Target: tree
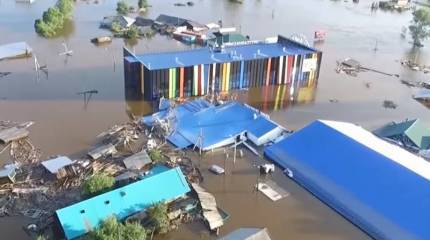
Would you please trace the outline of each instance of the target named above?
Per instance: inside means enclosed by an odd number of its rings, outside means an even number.
[[[148,234],[144,227],[139,224],[140,223],[134,222],[130,223],[126,222],[125,224],[119,222],[116,218],[112,216],[106,219],[100,226],[100,227],[95,230],[90,232],[87,237],[88,240],[119,240],[117,239],[126,240],[146,240]]]
[[[413,16],[412,24],[409,27],[410,33],[413,40],[413,45],[417,47],[421,47],[423,46],[422,41],[426,39],[430,36],[430,11],[424,8],[419,8],[421,9],[414,10],[412,14]]]
[[[129,7],[126,2],[122,1],[120,1],[117,4],[117,6],[116,10],[119,15],[127,15],[129,11]]]
[[[149,210],[149,217],[150,223],[153,227],[156,232],[159,233],[163,234],[168,232],[170,223],[168,218],[167,211],[168,209],[166,204],[161,202],[156,204],[150,209]]]
[[[137,27],[133,25],[134,26],[132,26],[125,32],[124,37],[130,39],[135,39],[139,38],[140,34],[140,31],[138,27],[137,29]]]
[[[140,9],[145,8],[149,7],[148,6],[148,4],[147,0],[138,0],[138,6]]]
[[[160,150],[158,149],[153,149],[149,151],[149,155],[152,161],[154,162],[158,162],[162,160],[162,154]]]
[[[41,235],[37,236],[36,240],[46,240],[46,237],[44,235]]]
[[[44,37],[51,37],[55,36],[58,32],[60,30],[64,27],[65,20],[71,18],[73,8],[73,4],[72,0],[58,0],[56,6],[48,8],[48,10],[43,12],[42,18],[36,20],[34,26],[36,32],[40,35]]]
[[[70,19],[71,17],[72,12],[73,8],[73,4],[72,0],[58,0],[57,4],[56,5],[57,7],[66,19]]]
[[[83,184],[83,194],[87,196],[92,196],[103,193],[107,191],[112,188],[115,182],[115,180],[113,177],[105,175],[106,174],[96,174],[87,179]]]

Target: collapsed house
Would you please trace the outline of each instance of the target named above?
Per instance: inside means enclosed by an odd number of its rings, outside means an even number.
[[[359,126],[349,123],[319,120],[314,122],[281,141],[266,148],[265,156],[280,165],[290,177],[336,211],[366,232],[374,239],[430,239],[430,230],[428,226],[428,213],[430,209],[430,202],[426,199],[430,198],[430,163],[419,157],[397,146],[383,140]]]
[[[72,160],[65,156],[59,156],[59,157],[52,159],[44,161],[41,163],[48,172],[53,176],[54,176],[59,179],[64,177],[67,176],[67,172],[66,167],[70,166],[75,163]]]
[[[422,122],[418,119],[413,119],[411,120],[406,120],[402,122],[393,122],[386,125],[373,131],[374,134],[381,138],[388,139],[393,141],[399,145],[404,147],[407,149],[412,150],[416,152],[430,148],[430,129],[424,126]]]
[[[12,43],[8,44],[0,45],[0,60],[7,59],[23,57],[28,57],[32,55],[32,48],[25,42],[15,42],[17,43]]]
[[[61,209],[57,210],[55,216],[57,224],[61,227],[59,234],[64,236],[67,239],[73,239],[83,235],[96,228],[108,217],[114,216],[121,220],[133,214],[140,212],[149,208],[154,204],[160,202],[167,202],[182,197],[191,190],[181,170],[177,167],[172,169],[160,168],[162,169],[146,176],[141,180],[125,186],[77,203]]]
[[[274,140],[280,136],[285,132],[284,128],[270,120],[269,116],[250,106],[239,102],[234,101],[224,104],[216,106],[204,100],[200,99],[188,102],[171,109],[164,110],[142,119],[143,124],[151,127],[158,124],[167,131],[167,140],[178,148],[182,149],[193,146],[205,151],[211,150],[233,144],[239,144],[248,140],[257,146],[260,146]]]

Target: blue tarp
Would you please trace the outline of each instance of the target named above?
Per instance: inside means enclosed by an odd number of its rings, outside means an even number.
[[[135,213],[143,210],[161,201],[167,201],[175,199],[189,192],[190,189],[186,180],[179,167],[171,169],[155,169],[154,173],[137,182],[128,185],[83,201],[61,209],[57,210],[56,214],[67,239],[73,239],[82,235],[94,228],[98,227],[101,222],[108,217],[113,215],[120,219],[122,219]]]
[[[278,43],[266,43],[263,42],[255,44],[241,45],[229,47],[225,47],[222,51],[218,52],[214,51],[208,47],[194,49],[183,51],[156,53],[152,53],[136,56],[137,59],[131,56],[126,58],[129,62],[139,61],[143,63],[149,70],[153,70],[171,68],[192,66],[202,64],[223,63],[235,61],[249,60],[272,57],[276,57],[290,55],[302,55],[316,52],[316,50],[294,43],[288,43],[284,44]]]
[[[293,178],[316,196],[376,239],[397,239],[401,240],[424,239],[430,239],[429,217],[430,207],[430,181],[422,175],[408,168],[371,147],[362,144],[357,139],[345,134],[322,121],[316,121],[285,139],[265,149],[265,156],[277,163],[284,168],[288,168],[293,174]],[[404,152],[398,152],[393,155],[410,156],[405,161],[422,161],[411,154]],[[389,144],[387,148],[396,151],[405,151]],[[350,129],[360,128],[351,124]],[[375,137],[369,135],[368,139]]]

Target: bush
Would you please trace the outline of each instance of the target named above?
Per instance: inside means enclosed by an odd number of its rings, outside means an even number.
[[[119,15],[127,15],[129,11],[130,8],[129,7],[126,2],[122,1],[120,1],[117,3],[117,7],[116,10]]]
[[[149,219],[151,224],[155,231],[155,232],[163,234],[168,232],[169,228],[169,224],[170,224],[167,213],[168,207],[167,209],[167,204],[163,203],[157,203],[150,209],[149,210]]]
[[[43,13],[42,18],[35,21],[35,31],[40,35],[44,37],[51,37],[55,36],[58,32],[60,30],[64,27],[65,20],[71,18],[72,8],[73,10],[73,5],[72,0],[59,0],[55,7],[48,8],[48,10]]]
[[[148,4],[147,0],[138,0],[138,6],[140,9],[145,8],[149,7],[148,6]]]
[[[115,180],[113,177],[105,175],[106,174],[96,174],[87,179],[83,184],[83,194],[86,196],[92,196],[106,192],[114,186]]]
[[[36,240],[45,240],[48,239],[44,236],[42,235],[38,235],[40,236],[37,236]]]
[[[121,30],[123,30],[121,26],[117,21],[113,21],[111,27],[111,31],[115,33],[119,33],[123,31]]]
[[[163,157],[161,151],[158,149],[153,149],[149,151],[149,155],[152,161],[155,162],[159,162],[161,161]]]
[[[146,240],[148,234],[144,227],[139,224],[135,222],[122,224],[113,216],[108,218],[102,223],[100,227],[93,231],[88,234],[86,239],[91,240],[115,240],[119,239],[124,240]]]
[[[125,32],[124,37],[128,39],[135,39],[139,38],[140,34],[140,33],[139,29],[135,26],[134,25],[132,26]]]

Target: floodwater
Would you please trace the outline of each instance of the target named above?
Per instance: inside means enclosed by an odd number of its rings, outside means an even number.
[[[356,58],[364,65],[386,72],[400,75],[400,79],[422,81],[426,79],[426,75],[403,68],[397,60],[412,57],[424,64],[430,61],[428,48],[424,47],[418,51],[411,50],[410,39],[400,37],[401,28],[408,25],[411,18],[410,12],[400,13],[396,12],[370,11],[371,0],[363,0],[358,4],[343,1],[315,0],[288,1],[284,0],[257,1],[245,0],[243,4],[234,4],[227,0],[196,0],[194,7],[173,7],[175,0],[149,1],[152,6],[146,16],[152,18],[162,13],[188,18],[204,23],[223,21],[224,26],[236,26],[243,34],[257,40],[278,34],[289,36],[296,33],[311,39],[315,30],[325,30],[329,33],[325,42],[316,46],[324,52],[318,88],[304,90],[300,98],[290,103],[280,87],[255,89],[250,89],[248,93],[240,93],[240,98],[270,114],[274,120],[291,129],[298,129],[316,119],[328,119],[354,122],[371,129],[390,121],[418,117],[430,126],[430,115],[426,108],[410,98],[415,90],[400,84],[399,79],[371,72],[364,72],[355,77],[335,73],[336,61],[348,57]],[[79,1],[75,3],[74,19],[59,37],[47,40],[34,34],[34,19],[41,17],[43,11],[54,4],[55,0],[38,0],[32,5],[17,3],[13,0],[0,0],[0,44],[25,40],[33,49],[41,65],[48,64],[49,74],[36,76],[32,59],[0,61],[0,72],[8,71],[13,73],[0,79],[0,120],[35,121],[31,129],[31,138],[36,146],[41,149],[45,157],[58,154],[76,156],[89,148],[97,134],[114,124],[126,121],[131,115],[140,116],[153,112],[154,104],[141,101],[133,89],[124,89],[122,58],[122,49],[124,45],[138,53],[173,50],[190,47],[164,36],[158,36],[129,44],[118,38],[108,45],[96,46],[89,42],[91,38],[110,34],[98,28],[103,16],[115,14],[115,0]],[[275,203],[251,191],[257,177],[253,165],[259,160],[247,153],[247,159],[239,159],[233,166],[230,160],[226,165],[229,173],[226,177],[213,176],[204,170],[205,178],[204,186],[214,193],[218,202],[231,216],[220,232],[225,234],[239,227],[267,227],[274,239],[368,239],[367,235],[297,185],[278,172],[273,178],[291,193],[287,198]],[[204,239],[208,237],[203,224],[190,224],[159,239]],[[8,239],[25,239],[16,219],[2,218],[0,222],[0,229],[9,233]],[[201,162],[203,170],[213,163],[224,164],[223,158],[218,154],[208,154]],[[86,105],[78,92],[93,90],[98,91]],[[59,56],[64,41],[74,53],[71,57]],[[391,100],[398,104],[398,109],[386,109],[382,107],[383,100]],[[331,103],[329,99],[337,99],[338,103]]]

